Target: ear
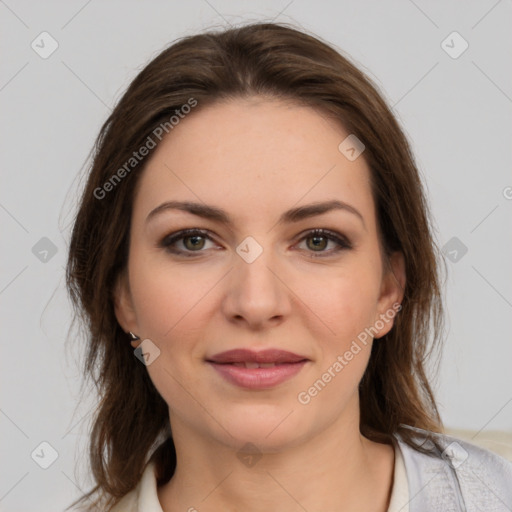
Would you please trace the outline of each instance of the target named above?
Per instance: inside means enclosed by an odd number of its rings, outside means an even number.
[[[138,333],[139,331],[134,308],[127,275],[125,271],[118,275],[114,289],[114,311],[118,322],[125,332],[130,333],[128,332]],[[140,344],[140,340],[133,340],[131,343],[133,347],[137,347]]]
[[[404,296],[406,281],[405,260],[402,252],[396,251],[391,254],[387,267],[384,270],[377,310],[377,315],[375,319],[375,329],[379,332],[373,337],[377,339],[382,337],[390,331],[394,324],[394,318],[401,308],[401,304]]]

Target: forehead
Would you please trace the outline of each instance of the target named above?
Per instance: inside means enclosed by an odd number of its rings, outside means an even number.
[[[340,124],[315,109],[277,100],[253,98],[228,101],[197,109],[179,122],[157,147],[147,164],[139,184],[136,202],[147,212],[162,202],[177,199],[188,199],[221,206],[241,219],[245,216],[249,219],[267,210],[276,214],[295,205],[334,199],[342,200],[367,213],[373,213],[369,170],[363,156],[351,162],[338,149],[341,142],[349,135]]]

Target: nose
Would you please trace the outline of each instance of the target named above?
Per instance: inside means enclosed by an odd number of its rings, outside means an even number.
[[[235,256],[234,267],[227,277],[226,291],[222,305],[223,312],[229,321],[240,324],[245,324],[253,330],[261,330],[269,326],[274,326],[284,321],[291,311],[291,291],[286,283],[287,279],[282,267],[269,249],[264,249],[256,259],[247,258],[237,255]]]

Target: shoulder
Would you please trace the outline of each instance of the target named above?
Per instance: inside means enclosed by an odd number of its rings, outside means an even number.
[[[479,510],[501,510],[504,504],[512,507],[512,462],[486,449],[451,435],[436,433],[403,425],[403,427],[414,430],[414,443],[418,449],[412,447],[404,442],[399,433],[395,435],[404,459],[411,498],[411,511],[434,510],[449,510],[451,505],[454,509]],[[425,449],[426,453],[422,453],[419,448]],[[413,507],[413,500],[417,506]]]

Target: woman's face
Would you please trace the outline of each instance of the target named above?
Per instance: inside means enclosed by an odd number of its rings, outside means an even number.
[[[391,329],[404,282],[403,261],[397,254],[392,260],[394,273],[384,271],[378,239],[375,205],[371,194],[369,169],[362,155],[354,160],[352,152],[341,153],[339,146],[350,133],[312,109],[257,97],[212,105],[183,119],[154,151],[138,184],[133,210],[127,278],[117,289],[116,314],[123,328],[145,339],[143,351],[151,353],[147,370],[156,388],[168,404],[173,431],[184,429],[239,449],[249,441],[264,451],[301,443],[335,424],[359,428],[358,386],[368,362],[373,336],[379,338]],[[241,355],[238,361],[218,354],[236,349],[246,349],[254,353]],[[171,206],[171,201],[197,204],[196,214]],[[265,349],[288,351],[300,357],[271,353],[257,360]],[[331,205],[336,200],[339,207],[311,209],[311,205]],[[201,230],[192,234],[171,236],[185,229]]]

